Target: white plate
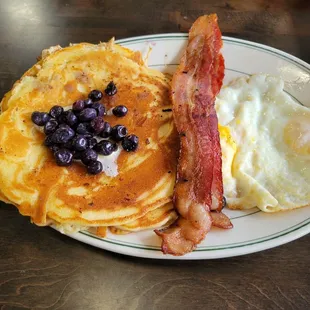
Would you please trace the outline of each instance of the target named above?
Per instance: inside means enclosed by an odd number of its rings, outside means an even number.
[[[195,251],[182,257],[176,257],[162,254],[160,250],[160,240],[153,231],[149,231],[120,236],[110,234],[104,239],[99,238],[87,232],[78,232],[69,236],[73,238],[96,247],[123,254],[140,257],[166,259],[208,259],[229,257],[251,253],[275,247],[301,237],[310,232],[310,206],[292,211],[282,212],[275,214],[266,214],[256,209],[245,211],[224,210],[231,219],[235,227],[230,230],[213,229]],[[247,41],[227,37],[223,37],[224,43],[223,53],[226,67],[224,84],[236,77],[262,72],[280,76],[285,80],[285,90],[296,100],[300,103],[310,107],[310,65],[291,55],[267,46]],[[140,50],[145,56],[150,46],[152,51],[148,61],[149,66],[165,72],[173,73],[180,60],[180,56],[187,42],[187,34],[162,34],[158,35],[144,36],[125,39],[117,41],[122,45],[134,50]]]

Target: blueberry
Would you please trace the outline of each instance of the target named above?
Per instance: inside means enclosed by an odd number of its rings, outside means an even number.
[[[108,96],[112,96],[116,94],[117,93],[117,89],[116,86],[112,80],[107,86],[105,90],[105,92]]]
[[[54,144],[52,140],[52,134],[48,135],[47,135],[45,139],[44,144],[45,146],[50,147]]]
[[[66,149],[60,149],[54,153],[55,158],[57,165],[62,166],[67,166],[71,165],[73,158],[73,153]]]
[[[103,140],[102,140],[94,146],[94,150],[98,153],[102,155],[107,156],[113,153],[115,149],[115,145],[111,141]]]
[[[88,143],[87,139],[83,136],[79,135],[80,136],[76,136],[73,141],[73,149],[77,151],[83,151],[87,149]]]
[[[93,101],[89,98],[85,99],[84,102],[85,108],[90,107],[93,103]]]
[[[91,162],[87,167],[87,172],[91,174],[95,174],[94,175],[101,173],[99,172],[102,172],[103,168],[102,163],[99,161],[93,161],[95,162]]]
[[[80,123],[77,127],[76,131],[78,132],[76,133],[83,134],[89,134],[91,130],[91,127],[89,123]]]
[[[73,105],[72,109],[74,110],[72,111],[76,111],[79,112],[83,110],[85,106],[85,104],[84,100],[77,100]]]
[[[96,116],[97,118],[97,113],[95,109],[91,108],[85,108],[84,110],[80,112],[79,117],[80,121],[85,122],[93,120]]]
[[[81,156],[83,152],[73,151],[73,159],[78,160],[82,159],[81,158]]]
[[[69,150],[73,150],[74,149],[73,140],[75,139],[72,139],[67,142],[63,144],[62,143],[62,147],[68,149]]]
[[[90,139],[94,137],[94,133],[87,133],[83,135],[85,138],[89,140]]]
[[[57,120],[59,124],[66,124],[67,119],[67,115],[66,111],[63,111],[61,115],[58,116]]]
[[[48,135],[52,133],[56,131],[54,130],[56,130],[58,126],[58,122],[54,119],[51,119],[45,124],[44,128],[44,132],[47,136]]]
[[[63,112],[64,111],[63,107],[56,105],[51,108],[49,113],[51,117],[55,118],[55,119],[59,117]]]
[[[117,142],[122,140],[127,134],[127,128],[125,126],[121,125],[117,125],[113,127],[111,131],[111,138],[115,141]]]
[[[79,118],[80,111],[77,111],[72,109],[72,112],[77,116],[78,120]]]
[[[222,208],[225,208],[227,204],[226,198],[227,197],[223,196],[222,204]]]
[[[97,142],[96,138],[89,138],[88,141],[88,148],[92,149],[97,143]]]
[[[118,144],[116,143],[112,143],[113,148],[113,152],[114,152],[118,150]]]
[[[72,128],[66,124],[62,123],[63,124],[59,124],[58,128]]]
[[[48,113],[35,111],[36,112],[33,112],[31,116],[32,122],[39,126],[44,126],[50,119],[50,117]]]
[[[71,127],[77,124],[78,123],[78,119],[77,117],[72,110],[68,110],[66,113],[66,123]]]
[[[133,151],[135,151],[137,149],[139,141],[139,139],[136,135],[130,134],[132,135],[129,135],[122,140],[122,146],[124,150],[128,152]]]
[[[58,145],[52,145],[51,147],[50,145],[50,150],[54,153],[58,151],[60,148]]]
[[[102,99],[103,95],[101,91],[97,90],[93,90],[89,93],[88,98],[89,98],[93,101],[98,101]]]
[[[49,114],[44,112],[42,112],[42,117],[41,115],[43,123],[45,125],[51,118]]]
[[[92,108],[96,110],[97,111],[97,115],[99,116],[103,116],[105,113],[105,109],[104,105],[98,102],[96,102],[92,104],[91,107]]]
[[[109,123],[108,122],[104,122],[104,127],[102,131],[101,132],[100,136],[104,138],[108,138],[109,137],[111,133],[111,129],[112,129]]]
[[[102,132],[105,127],[105,123],[102,117],[98,116],[99,117],[94,118],[91,122],[90,124],[91,128],[94,133],[99,134]]]
[[[92,149],[89,149],[85,150],[85,151],[81,153],[81,160],[83,164],[87,165],[91,163],[93,161],[97,161],[98,157],[98,154]]]
[[[119,117],[123,117],[127,114],[128,110],[126,106],[122,105],[118,105],[120,106],[115,106],[117,107],[113,108],[112,112],[115,116]]]
[[[62,144],[67,142],[73,138],[75,134],[74,130],[67,125],[64,125],[60,127],[52,134],[52,142],[59,144]]]

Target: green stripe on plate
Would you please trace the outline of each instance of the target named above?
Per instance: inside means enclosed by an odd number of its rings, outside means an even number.
[[[249,76],[253,74],[254,73],[249,73],[234,69],[229,68],[225,68],[225,70],[238,73],[241,74]],[[162,64],[150,65],[147,67],[153,67],[151,68],[158,67],[163,67],[176,66],[180,65],[175,63],[176,64]],[[301,105],[304,106],[304,104],[302,104],[300,100],[299,100],[293,95],[291,93],[284,89],[284,93],[285,92],[289,95],[297,102]]]
[[[238,248],[253,245],[272,240],[282,237],[308,225],[310,222],[310,218],[309,218],[291,227],[276,233],[269,235],[265,237],[253,239],[238,243],[225,244],[220,246],[214,246],[200,247],[194,251],[205,251],[220,250],[224,250],[234,248]],[[108,243],[121,246],[140,249],[147,250],[161,251],[160,247],[158,246],[146,245],[142,245],[134,243],[128,242],[123,242],[119,240],[108,238],[103,239],[96,236],[88,232],[80,231],[79,233],[92,238]]]
[[[310,72],[310,65],[301,60],[294,56],[282,51],[272,47],[258,43],[253,42],[240,39],[223,36],[223,41],[232,44],[232,45],[245,46],[252,49],[265,52],[272,55],[275,55],[299,67],[308,72]],[[116,43],[127,46],[141,42],[152,42],[160,40],[181,40],[179,39],[188,40],[188,34],[163,34],[161,35],[150,35],[117,40]]]

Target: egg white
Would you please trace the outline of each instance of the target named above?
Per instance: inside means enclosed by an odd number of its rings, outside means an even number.
[[[299,104],[283,90],[285,84],[280,78],[261,74],[245,78],[238,78],[222,89],[216,101],[216,108],[220,124],[219,128],[222,148],[224,193],[229,207],[235,209],[246,209],[257,207],[266,212],[274,212],[282,210],[287,210],[310,205],[310,109]]]

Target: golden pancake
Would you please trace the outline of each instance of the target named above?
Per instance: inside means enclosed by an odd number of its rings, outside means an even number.
[[[36,225],[47,225],[53,222],[64,227],[113,226],[132,222],[151,211],[164,205],[171,201],[175,179],[175,171],[178,143],[171,112],[164,112],[171,104],[169,96],[169,79],[159,72],[148,68],[143,62],[141,54],[119,46],[111,42],[97,45],[83,43],[64,48],[59,47],[45,51],[40,61],[24,74],[2,101],[2,113],[0,117],[0,199],[14,204],[23,215],[29,216]],[[113,80],[119,90],[116,95],[109,97],[105,95],[101,102],[109,109],[120,104],[127,106],[129,112],[123,119],[110,115],[104,117],[112,126],[119,124],[125,125],[130,133],[136,134],[140,140],[138,151],[129,153],[122,150],[118,157],[114,155],[113,159],[100,158],[108,168],[113,168],[95,176],[87,174],[83,166],[76,162],[68,167],[58,167],[50,150],[43,146],[44,135],[31,121],[32,111],[48,111],[56,104],[68,108],[78,99],[85,99],[92,89],[104,90],[108,83]]]
[[[153,229],[160,228],[168,226],[174,222],[178,217],[173,205],[172,202],[169,203],[149,212],[143,216],[131,222],[126,223],[122,225],[115,226],[116,229],[124,231],[132,232],[144,230],[149,229]]]

